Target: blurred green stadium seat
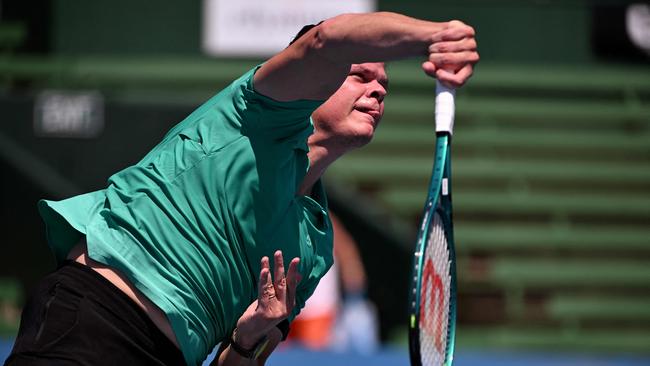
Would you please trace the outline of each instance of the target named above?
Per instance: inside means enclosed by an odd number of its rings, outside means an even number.
[[[614,353],[618,354],[636,352],[647,352],[647,346],[650,342],[650,332],[646,330],[634,330],[622,332],[616,327],[601,329],[578,330],[572,329],[559,330],[533,326],[529,325],[510,326],[506,327],[496,326],[488,328],[480,327],[470,327],[462,329],[457,332],[460,342],[458,347],[475,348],[504,348],[512,350],[529,349],[551,350],[556,352],[581,350],[602,353]]]
[[[621,259],[611,260],[601,259],[561,258],[499,257],[491,260],[482,260],[478,268],[474,268],[478,263],[461,259],[458,266],[459,274],[459,281],[470,286],[497,286],[506,290],[515,289],[548,289],[560,291],[564,288],[600,289],[609,287],[613,288],[650,289],[650,268],[645,261],[630,259]]]
[[[650,298],[646,296],[629,297],[620,297],[615,294],[604,294],[600,296],[589,295],[589,296],[570,294],[559,294],[554,296],[546,304],[546,310],[551,317],[563,320],[569,323],[573,323],[577,321],[584,321],[604,319],[609,319],[619,321],[630,321],[634,322],[650,320]]]
[[[500,160],[488,157],[478,158],[455,159],[453,163],[453,179],[460,182],[469,180],[482,181],[498,181],[509,182],[523,180],[527,182],[544,181],[557,181],[587,182],[592,181],[611,184],[628,184],[633,183],[646,185],[650,184],[650,170],[638,169],[638,163],[631,162],[583,161],[551,161],[543,160],[536,162],[531,166],[530,160],[516,157],[508,160]],[[389,188],[395,185],[402,185],[407,182],[427,185],[430,175],[429,171],[432,165],[432,156],[417,156],[408,158],[397,156],[358,156],[343,157],[337,166],[332,166],[331,170],[337,177],[362,184],[382,180],[381,184]],[[648,143],[641,141],[637,147],[641,154],[650,148]],[[634,146],[627,145],[629,149],[634,150]]]
[[[501,223],[493,225],[486,223],[469,223],[456,228],[456,240],[460,245],[456,248],[459,253],[481,252],[486,253],[498,253],[502,252],[517,253],[552,251],[559,253],[566,252],[588,252],[594,254],[600,253],[605,254],[623,251],[624,252],[649,253],[650,249],[648,242],[648,230],[636,228],[629,228],[625,226],[611,226],[599,227],[580,225],[566,226],[562,225],[522,224],[516,226]]]
[[[546,214],[553,217],[568,215],[590,215],[598,213],[604,213],[613,215],[650,217],[650,197],[633,197],[623,194],[612,194],[606,195],[598,194],[543,192],[524,193],[494,192],[487,190],[479,191],[461,190],[454,199],[455,211],[475,214],[480,213],[487,215],[496,214],[510,214],[514,215],[529,214]],[[409,188],[402,190],[392,189],[379,197],[398,213],[411,213],[421,209],[426,196]]]

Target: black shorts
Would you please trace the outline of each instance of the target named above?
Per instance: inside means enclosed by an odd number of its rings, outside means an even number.
[[[182,353],[156,326],[142,309],[125,294],[106,279],[90,268],[72,261],[67,261],[62,267],[45,277],[38,285],[28,300],[23,310],[20,327],[12,352],[5,362],[5,366],[34,365],[120,365],[186,365]]]

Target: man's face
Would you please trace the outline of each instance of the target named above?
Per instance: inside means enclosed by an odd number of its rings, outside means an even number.
[[[388,80],[383,63],[365,63],[363,64],[353,64],[347,77],[339,89],[312,114],[316,129],[328,135],[336,146],[345,149],[360,147],[366,144],[372,139],[375,129],[380,121],[384,111],[384,98],[387,94]]]

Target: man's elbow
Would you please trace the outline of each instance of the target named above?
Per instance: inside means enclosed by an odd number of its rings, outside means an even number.
[[[344,44],[347,37],[345,24],[349,22],[357,14],[342,14],[326,20],[320,23],[311,30],[303,43],[306,53],[315,54],[334,61],[340,54],[339,49]]]

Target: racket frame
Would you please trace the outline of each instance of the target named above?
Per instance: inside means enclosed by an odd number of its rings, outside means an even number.
[[[421,293],[420,288],[422,284],[425,261],[426,243],[431,231],[433,218],[435,213],[439,214],[443,224],[449,252],[451,282],[449,289],[450,293],[446,348],[444,366],[448,366],[452,364],[455,340],[455,328],[457,307],[456,300],[456,267],[453,230],[451,196],[451,158],[450,151],[451,135],[450,131],[437,131],[436,136],[436,144],[434,164],[428,190],[428,196],[424,207],[422,223],[419,228],[414,256],[411,289],[409,296],[409,350],[412,366],[430,366],[421,364],[420,341],[420,307]]]

